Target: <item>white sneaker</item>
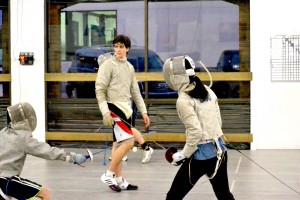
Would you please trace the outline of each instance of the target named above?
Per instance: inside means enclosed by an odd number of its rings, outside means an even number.
[[[119,182],[118,185],[122,190],[138,190],[138,186],[129,184],[126,180],[122,178],[122,182]]]
[[[115,175],[114,174],[110,175],[107,175],[105,172],[101,177],[101,181],[106,184],[113,190],[117,192],[121,192],[121,188],[119,187],[115,178]]]
[[[143,156],[142,163],[144,164],[149,162],[152,154],[154,150],[150,147],[149,146],[149,150],[144,150],[143,152]]]

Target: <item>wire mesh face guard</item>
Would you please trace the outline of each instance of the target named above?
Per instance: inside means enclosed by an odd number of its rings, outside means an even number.
[[[19,130],[23,130],[34,131],[37,125],[37,119],[36,114],[32,106],[28,103],[24,102],[25,103],[19,103],[11,106],[7,108],[7,111],[9,115],[11,122],[11,127],[14,129]]]
[[[163,75],[166,82],[170,88],[176,91],[180,91],[186,88],[189,84],[189,76],[191,76],[195,75],[195,70],[194,72],[195,67],[195,63],[194,62],[190,57],[185,55],[186,56],[183,56],[173,57],[166,60],[163,67]]]

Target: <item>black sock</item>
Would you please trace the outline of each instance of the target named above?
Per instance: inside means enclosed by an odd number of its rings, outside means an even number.
[[[142,149],[147,151],[151,149],[150,148],[147,143],[148,142],[144,142],[141,146]]]

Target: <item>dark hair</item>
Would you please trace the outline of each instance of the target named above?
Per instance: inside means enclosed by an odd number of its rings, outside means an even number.
[[[204,85],[200,79],[200,78],[195,75],[196,76],[189,76],[190,82],[191,84],[192,82],[195,86],[195,88],[191,91],[189,93],[190,96],[194,98],[200,99],[201,102],[203,102],[207,100],[208,99],[208,95],[209,95],[207,90],[206,89]]]
[[[131,48],[131,41],[129,37],[124,35],[118,35],[114,38],[113,43],[114,44],[115,44],[119,43],[124,44],[126,48]]]

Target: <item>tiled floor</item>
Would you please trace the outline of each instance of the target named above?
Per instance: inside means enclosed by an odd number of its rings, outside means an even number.
[[[95,155],[95,159],[93,163],[86,163],[85,167],[70,164],[59,161],[50,161],[30,156],[28,156],[22,175],[22,177],[30,179],[50,187],[52,190],[54,200],[93,200],[106,199],[129,200],[162,200],[164,199],[178,168],[169,164],[164,158],[164,149],[155,149],[150,163],[146,164],[141,164],[142,156],[142,152],[130,152],[128,155],[128,161],[123,163],[123,176],[130,182],[139,186],[139,191],[123,191],[119,193],[114,192],[100,181],[100,176],[107,168],[108,160],[104,163],[104,151]],[[247,150],[240,151],[249,158],[234,150],[229,150],[229,156],[228,167],[230,186],[236,200],[280,200],[284,199],[293,200],[300,200],[300,150],[257,150],[253,151]],[[205,182],[206,178],[201,178],[195,187],[188,194],[185,199],[190,200],[214,200],[215,198],[209,182]],[[76,152],[85,153],[85,149],[68,149]],[[99,152],[99,149],[92,149],[92,152]],[[108,149],[106,157],[107,159],[110,153]],[[296,192],[289,188],[293,188]],[[252,162],[248,158],[253,160]]]

